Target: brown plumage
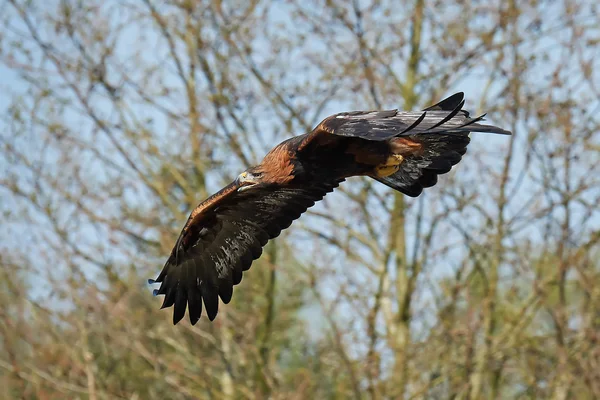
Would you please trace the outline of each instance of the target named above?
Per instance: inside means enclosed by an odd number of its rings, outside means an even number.
[[[187,306],[191,324],[195,324],[201,316],[203,305],[210,321],[217,316],[219,298],[226,304],[231,300],[234,285],[240,283],[244,271],[249,269],[252,262],[260,256],[267,241],[276,237],[304,212],[350,176],[369,176],[409,196],[418,196],[424,188],[436,185],[438,175],[446,173],[465,155],[470,131],[511,134],[495,126],[478,124],[482,117],[472,118],[462,108],[464,102],[462,93],[458,93],[421,112],[402,112],[397,110],[375,111],[359,111],[336,114],[325,119],[310,133],[294,137],[279,144],[266,155],[260,164],[239,175],[236,180],[208,198],[193,210],[158,278],[154,282],[162,283],[155,294],[164,295],[163,309],[174,305],[173,320],[175,324],[183,318]]]

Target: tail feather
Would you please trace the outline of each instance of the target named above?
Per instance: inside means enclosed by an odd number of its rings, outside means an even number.
[[[389,176],[383,177],[373,176],[373,178],[386,185],[411,197],[418,197],[425,188],[433,186],[437,183],[438,176],[449,172],[453,166],[460,162],[461,158],[465,154],[470,140],[468,136],[470,132],[483,132],[510,135],[511,132],[492,125],[481,124],[485,114],[471,119],[469,112],[462,109],[464,105],[464,93],[459,92],[442,100],[420,112],[399,112],[388,119],[390,126],[393,120],[398,120],[403,122],[407,128],[393,136],[398,137],[406,137],[413,141],[422,143],[423,151],[418,155],[406,156],[397,172]]]
[[[429,133],[410,136],[411,140],[423,143],[423,152],[419,155],[406,156],[397,172],[387,177],[372,176],[378,181],[411,197],[418,197],[425,188],[434,186],[437,182],[438,176],[449,172],[453,166],[459,163],[465,153],[470,140],[467,132],[459,132],[446,134],[436,133]]]

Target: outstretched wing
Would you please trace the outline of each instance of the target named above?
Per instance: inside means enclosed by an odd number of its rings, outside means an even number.
[[[210,321],[216,317],[218,310],[218,297],[226,304],[231,300],[234,285],[240,283],[243,271],[248,270],[252,262],[260,256],[268,240],[276,237],[304,212],[336,187],[342,180],[328,182],[281,186],[259,184],[243,192],[238,192],[239,185],[232,183],[199,205],[191,214],[170,256],[157,279],[150,282],[159,282],[162,286],[154,293],[165,296],[162,308],[174,306],[173,323],[175,324],[183,318],[187,306],[191,324],[195,325],[202,313],[202,302]]]
[[[328,135],[334,135],[352,137],[358,137],[369,140],[380,141],[399,136],[414,135],[433,133],[468,132],[472,131],[505,134],[511,133],[495,126],[478,123],[486,116],[483,115],[472,119],[468,112],[462,109],[464,102],[464,94],[459,92],[426,109],[421,112],[392,110],[376,111],[355,111],[336,114],[326,118],[309,134],[300,146],[299,151],[313,141],[321,139]]]
[[[396,173],[385,177],[372,176],[380,182],[411,197],[418,197],[425,188],[434,186],[438,180],[438,175],[448,173],[454,165],[458,164],[465,153],[470,140],[469,135],[470,131],[479,131],[506,134],[511,133],[494,126],[482,125],[477,123],[482,117],[470,119],[468,111],[462,110],[464,103],[464,97],[462,92],[447,98],[432,106],[428,107],[424,111],[429,114],[433,111],[438,111],[446,112],[445,122],[441,123],[433,129],[427,129],[423,130],[420,124],[406,133],[408,139],[421,145],[421,151],[415,154],[407,156]],[[451,127],[456,117],[461,115],[467,121],[456,129]],[[450,128],[441,132],[435,130],[448,127]]]

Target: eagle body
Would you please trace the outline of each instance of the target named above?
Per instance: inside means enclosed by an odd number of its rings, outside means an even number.
[[[271,239],[276,237],[304,212],[347,178],[354,176],[367,176],[409,196],[416,197],[426,188],[437,184],[438,175],[447,173],[465,154],[471,131],[505,134],[511,133],[495,126],[479,124],[483,117],[471,118],[464,109],[464,93],[457,93],[420,112],[402,112],[397,110],[345,112],[328,117],[309,133],[287,139],[273,148],[259,164],[246,170],[234,181],[198,205],[191,213],[170,255],[158,277],[149,283],[161,283],[155,295],[164,295],[163,308],[174,306],[173,320],[175,324],[183,318],[187,307],[191,325],[196,324],[204,310],[211,321],[217,316],[219,299],[226,304],[231,300],[234,285],[241,283],[243,274],[262,253],[262,248]]]
[[[392,152],[389,141],[379,142],[350,137],[343,137],[336,140],[324,140],[320,143],[311,143],[301,152],[296,151],[299,145],[307,138],[308,134],[304,134],[282,142],[266,155],[260,165],[267,171],[277,171],[276,179],[280,182],[311,182],[316,179],[326,180],[331,179],[346,178],[352,176],[368,175],[375,172],[375,167],[382,164],[388,159]],[[288,177],[293,178],[288,181]]]

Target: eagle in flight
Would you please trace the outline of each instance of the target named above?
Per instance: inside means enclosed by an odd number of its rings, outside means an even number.
[[[419,196],[424,189],[436,185],[439,175],[447,173],[459,162],[466,151],[471,131],[511,135],[510,132],[495,126],[479,124],[484,115],[472,119],[464,109],[464,95],[461,91],[420,112],[406,112],[397,110],[344,112],[327,117],[312,132],[290,138],[275,146],[264,158],[261,163],[242,172],[234,181],[198,205],[191,213],[170,255],[158,277],[149,283],[160,282],[160,288],[154,291],[155,295],[165,295],[162,308],[174,306],[173,323],[179,322],[184,316],[187,307],[192,326],[200,319],[203,307],[210,321],[216,317],[220,298],[226,305],[231,299],[234,285],[240,284],[243,274],[260,255],[268,241],[276,237],[304,212],[350,176],[368,176],[406,195],[413,197]]]

